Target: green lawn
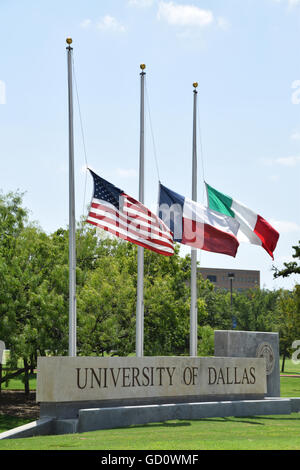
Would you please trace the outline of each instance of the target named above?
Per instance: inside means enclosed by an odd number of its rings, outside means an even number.
[[[134,426],[127,428],[97,431],[79,434],[56,436],[44,436],[31,438],[0,441],[0,450],[255,450],[300,450],[300,413],[290,415],[234,418],[215,418],[192,421],[172,421],[142,426]]]
[[[300,364],[294,364],[292,360],[290,359],[286,359],[285,364],[285,366],[283,374],[300,375]],[[281,369],[282,361],[280,361],[280,371],[281,373]]]
[[[2,389],[5,390],[24,390],[23,374],[19,376],[10,380],[9,381],[7,385],[4,382],[2,385]],[[30,374],[29,377],[30,390],[32,391],[36,390],[36,374]]]
[[[300,397],[300,376],[299,378],[281,377],[280,381],[281,391],[281,396],[284,397]]]
[[[33,420],[27,419],[23,419],[18,417],[5,415],[0,415],[0,433],[8,430],[28,423],[32,421]]]

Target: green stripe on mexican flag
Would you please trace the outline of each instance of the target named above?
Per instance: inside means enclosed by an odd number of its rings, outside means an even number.
[[[237,235],[238,242],[245,242],[261,246],[268,252],[270,256],[274,259],[273,253],[276,247],[279,238],[279,234],[265,219],[248,208],[244,205],[228,196],[216,190],[206,183],[208,207],[213,210],[234,218],[239,222],[240,226]]]

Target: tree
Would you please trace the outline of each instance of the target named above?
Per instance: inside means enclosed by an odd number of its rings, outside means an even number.
[[[200,302],[202,302],[204,315],[198,320],[201,326],[207,325],[214,329],[232,329],[232,312],[230,302],[230,293],[221,289],[216,289],[214,285],[209,280],[205,280],[201,277],[198,281],[198,298]]]
[[[99,244],[99,255],[91,271],[87,275],[86,282],[78,296],[80,346],[81,350],[89,353],[96,351],[101,354],[114,352],[119,355],[125,355],[135,352],[136,291],[137,279],[137,246],[118,240],[104,239]],[[158,355],[181,354],[185,352],[188,343],[189,325],[189,289],[187,281],[189,274],[189,260],[180,257],[178,247],[173,257],[164,257],[148,250],[144,251],[144,350],[147,355],[160,354]]]
[[[273,265],[274,274],[274,278],[283,277],[287,277],[291,275],[292,274],[300,274],[300,265],[295,261],[296,262],[292,262],[284,263],[284,267],[280,270],[274,266]],[[300,241],[297,243],[299,244],[292,247],[295,252],[292,256],[293,258],[298,259],[300,260]]]
[[[292,342],[300,337],[300,285],[296,285],[292,292],[285,290],[280,290],[277,305],[278,312],[277,313],[277,326],[280,337],[280,352],[283,358],[282,363],[282,373],[284,370],[286,357],[289,357],[292,351]]]
[[[285,362],[285,358],[289,356],[291,352],[291,346],[294,339],[300,337],[300,285],[296,284],[292,292],[281,291],[281,294],[278,305],[279,309],[279,316],[278,320],[280,335],[280,346],[283,357],[282,366],[282,371],[284,370]],[[284,268],[280,269],[273,266],[274,274],[274,278],[282,277],[284,278],[294,274],[300,274],[300,266],[297,261],[291,261],[293,262],[284,263]],[[292,246],[294,253],[292,257],[297,260],[300,260],[300,242],[299,240],[298,245]]]
[[[50,238],[40,229],[33,225],[28,225],[21,230],[16,240],[13,254],[10,260],[6,274],[7,280],[6,293],[9,297],[10,301],[7,305],[5,316],[5,324],[10,328],[6,333],[6,342],[10,350],[10,367],[18,370],[18,361],[22,357],[24,366],[19,371],[25,370],[25,392],[29,394],[28,381],[28,372],[36,366],[37,353],[44,355],[46,350],[58,353],[64,351],[66,346],[65,337],[67,323],[66,306],[62,294],[55,289],[56,269],[59,263],[58,251]]]
[[[93,354],[102,355],[113,351],[118,354],[123,355],[129,354],[132,350],[133,346],[134,318],[134,309],[135,289],[131,278],[126,269],[120,269],[114,257],[108,255],[102,257],[96,268],[92,271],[88,272],[84,285],[78,295],[78,347],[80,354],[87,355]]]
[[[183,258],[179,256],[179,247],[176,245],[174,255],[170,257],[162,256],[150,251],[145,251],[145,274],[144,317],[145,353],[148,355],[177,355],[184,354],[188,346],[189,324],[189,290],[188,281],[190,274],[190,262],[188,258]]]
[[[213,356],[214,354],[214,330],[211,326],[207,325],[206,325],[198,327],[198,332],[199,339],[198,346],[198,355],[201,356]]]
[[[180,297],[173,287],[173,278],[169,275],[162,276],[160,272],[153,280],[145,279],[145,295],[144,299],[145,305],[144,311],[145,317],[144,324],[145,346],[145,355],[179,355],[185,352],[187,344],[187,339],[189,332],[189,317],[188,288],[186,287],[186,293]]]
[[[14,301],[12,292],[17,282],[13,273],[13,264],[12,260],[15,252],[18,238],[24,227],[27,221],[27,212],[22,206],[22,194],[10,192],[6,195],[0,195],[0,282],[0,338],[5,341],[7,347],[9,347],[11,337],[16,334],[17,326],[15,322],[14,311],[13,307]],[[2,366],[0,363],[0,379],[3,383],[2,370]]]
[[[273,291],[257,288],[255,288],[235,295],[233,304],[234,314],[237,321],[237,329],[249,331],[273,331],[275,327],[275,323],[276,305],[278,297],[278,291]]]
[[[6,342],[6,347],[10,349],[9,368],[1,379],[2,382],[21,374],[25,373],[25,392],[29,394],[28,373],[36,366],[37,354],[44,355],[46,351],[64,355],[68,343],[67,318],[68,304],[67,292],[68,286],[68,266],[65,257],[66,245],[62,230],[52,236],[48,236],[35,224],[28,222],[27,210],[22,207],[22,195],[10,193],[0,198],[0,337]]]

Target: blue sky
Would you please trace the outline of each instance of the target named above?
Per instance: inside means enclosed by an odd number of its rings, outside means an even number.
[[[44,230],[51,232],[68,224],[68,135],[66,37],[73,37],[74,63],[88,164],[98,173],[134,197],[138,195],[139,128],[139,65],[145,62],[147,91],[145,173],[145,204],[154,209],[157,202],[158,180],[155,155],[162,183],[183,195],[191,197],[193,81],[198,81],[199,124],[198,129],[198,200],[205,203],[203,177],[214,187],[240,201],[272,223],[281,232],[273,263],[279,267],[291,258],[293,245],[300,239],[299,192],[300,146],[300,65],[299,58],[300,26],[300,0],[190,0],[166,1],[152,0],[18,1],[0,0],[0,170],[2,191],[25,191],[24,204],[31,212],[31,219],[37,221]],[[293,287],[298,278],[274,281],[271,270],[273,261],[261,247],[241,244],[236,258],[201,251],[198,256],[201,266],[260,270],[262,288]],[[77,218],[84,214],[92,193],[92,178],[84,172],[85,158],[76,92],[74,96],[75,132],[76,205]]]

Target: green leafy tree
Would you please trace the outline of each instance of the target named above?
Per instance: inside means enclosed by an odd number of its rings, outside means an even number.
[[[96,268],[88,273],[85,283],[78,295],[78,347],[80,354],[87,355],[93,354],[100,355],[113,352],[122,355],[128,354],[132,351],[133,345],[134,317],[134,307],[135,291],[132,280],[125,269],[121,271],[116,261],[113,256],[107,255],[102,257]]]
[[[22,206],[22,194],[12,192],[5,195],[0,194],[0,282],[0,337],[5,343],[7,348],[10,347],[11,338],[16,334],[18,326],[15,321],[14,301],[15,301],[13,294],[17,286],[18,282],[14,274],[13,257],[14,259],[18,239],[27,221],[27,212]],[[7,379],[2,377],[2,366],[0,363],[0,383]]]
[[[7,343],[10,350],[10,368],[17,368],[19,358],[23,359],[25,378],[25,390],[28,394],[28,371],[36,366],[36,360],[37,354],[44,354],[46,350],[50,351],[63,352],[65,345],[66,317],[65,307],[62,294],[55,289],[55,269],[59,261],[57,251],[50,238],[36,226],[30,225],[23,228],[16,240],[14,252],[11,258],[8,273],[9,284],[7,288],[11,301],[7,309],[5,316],[10,326],[10,330],[7,336]]]
[[[198,327],[198,332],[199,339],[198,346],[198,355],[201,356],[213,356],[214,354],[214,330],[211,326],[207,325],[206,325]]]
[[[285,362],[285,358],[290,356],[291,350],[291,345],[294,339],[298,339],[300,336],[300,330],[299,326],[300,320],[300,285],[296,284],[292,292],[282,290],[278,304],[279,311],[278,326],[280,333],[280,343],[281,353],[283,357],[282,366],[282,370],[284,370]],[[273,265],[274,274],[274,278],[284,277],[285,278],[294,275],[300,274],[300,267],[299,263],[300,259],[300,240],[297,245],[293,246],[294,253],[292,256],[296,261],[284,263],[283,268],[279,269]]]
[[[275,326],[276,305],[278,297],[278,291],[272,291],[258,288],[254,288],[241,293],[235,294],[233,305],[234,310],[234,315],[237,321],[237,329],[249,331],[273,331]]]
[[[164,275],[158,274],[153,281],[146,278],[145,287],[145,294],[144,301],[145,305],[144,312],[145,318],[144,323],[145,345],[145,355],[176,355],[183,354],[186,349],[187,338],[189,331],[189,319],[188,315],[189,311],[188,297],[187,293],[183,296],[178,296],[176,292],[173,288],[173,281],[170,275]]]
[[[299,261],[290,261],[292,262],[284,263],[284,267],[281,269],[276,268],[278,267],[273,266],[274,274],[274,278],[283,277],[288,277],[293,274],[300,274],[300,268]],[[298,245],[293,246],[294,253],[292,257],[297,260],[300,260],[300,242],[299,240]]]
[[[279,332],[280,340],[280,353],[282,356],[282,372],[284,371],[285,365],[285,359],[291,355],[292,351],[292,342],[300,338],[300,285],[296,285],[293,291],[284,290],[280,290],[277,305],[277,328]]]
[[[232,329],[232,311],[230,301],[230,293],[222,289],[216,289],[214,285],[209,280],[205,280],[201,277],[198,282],[198,297],[203,304],[203,308],[206,315],[199,322],[201,326],[207,325],[214,329]]]

